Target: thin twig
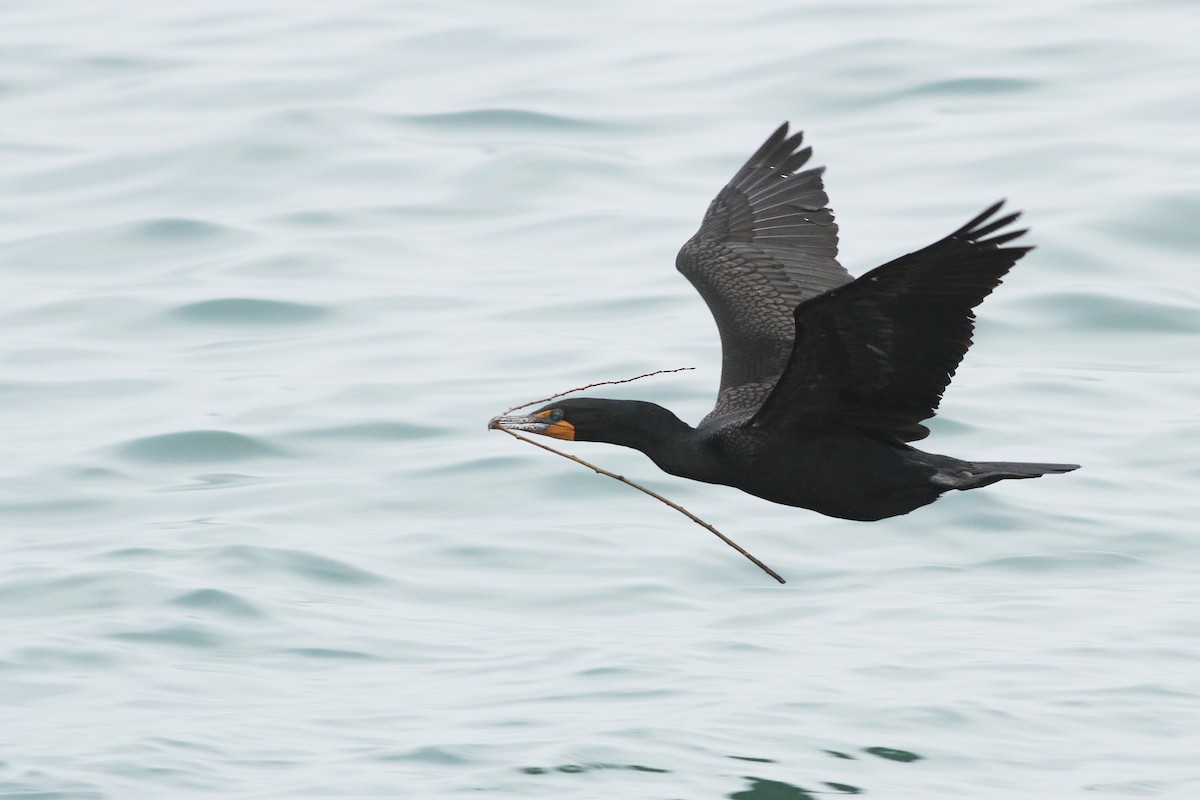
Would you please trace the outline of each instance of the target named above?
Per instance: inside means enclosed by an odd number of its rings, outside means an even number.
[[[630,378],[597,382],[557,393],[545,398],[528,402],[508,409],[503,413],[507,415],[514,411],[539,403],[546,403],[563,396],[599,386],[621,384],[661,374],[673,373],[682,371],[695,370],[693,366],[680,368],[659,370],[647,373]]]
[[[650,496],[683,514],[694,522],[710,531],[781,584],[786,584],[785,579],[739,545],[708,523],[699,518],[683,507],[652,491],[622,476],[597,466],[574,455],[563,452],[519,434],[499,424],[495,424],[494,427],[514,437],[590,468],[597,473],[613,478]]]

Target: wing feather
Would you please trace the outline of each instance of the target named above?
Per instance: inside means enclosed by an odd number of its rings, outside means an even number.
[[[876,268],[855,280],[795,307],[795,340],[783,375],[748,424],[773,426],[808,425],[834,420],[906,442],[921,438],[929,431],[919,423],[935,414],[943,393],[972,341],[974,309],[999,283],[1005,274],[1031,247],[1002,247],[1027,231],[1020,230],[991,235],[1012,224],[1020,216],[1017,212],[995,218],[1003,203],[997,203],[942,240]]]
[[[788,363],[794,336],[793,310],[800,304],[852,279],[837,261],[837,226],[822,184],[822,168],[798,171],[811,158],[811,147],[801,147],[803,133],[790,134],[785,122],[764,142],[712,201],[696,234],[681,248],[676,266],[697,289],[710,308],[719,329],[723,352],[721,388],[714,414],[737,409],[756,409]]]

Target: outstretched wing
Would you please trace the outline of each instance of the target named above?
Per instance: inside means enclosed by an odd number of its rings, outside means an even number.
[[[1022,229],[991,236],[1018,218],[1018,212],[993,219],[1003,203],[997,203],[948,237],[877,268],[846,284],[795,308],[795,340],[786,370],[760,409],[747,424],[774,427],[836,421],[902,441],[913,441],[929,433],[919,422],[934,415],[947,385],[972,341],[974,309],[1030,247],[1001,247],[1026,232]]]
[[[714,414],[740,408],[757,409],[787,364],[794,339],[793,310],[801,303],[852,280],[837,260],[837,227],[821,179],[822,168],[796,172],[811,156],[811,148],[800,149],[802,133],[789,134],[785,122],[754,154],[712,201],[696,234],[681,248],[676,266],[696,288],[710,308],[719,329],[723,354],[720,392]]]

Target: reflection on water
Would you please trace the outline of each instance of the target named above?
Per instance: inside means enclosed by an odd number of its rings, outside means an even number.
[[[865,793],[863,788],[848,783],[830,780],[819,781],[819,788],[806,788],[780,780],[745,775],[742,780],[749,782],[749,787],[725,795],[733,800],[801,800],[834,794],[852,795]],[[527,766],[519,770],[522,774],[534,776],[567,775],[580,775],[597,772],[626,770],[636,772],[669,775],[674,770],[642,765],[592,762],[563,764],[554,766]],[[892,761],[907,763],[920,760],[921,756],[913,752],[887,747],[866,747],[861,752]],[[733,760],[764,764],[776,764],[775,759],[746,756],[728,756]],[[824,751],[828,754],[843,760],[854,760],[857,756],[835,751]]]
[[[727,796],[733,800],[816,800],[818,795],[839,794],[857,794],[862,793],[859,789],[840,784],[825,783],[826,790],[820,790],[814,793],[804,789],[784,782],[750,777],[745,778],[750,782],[750,788]]]

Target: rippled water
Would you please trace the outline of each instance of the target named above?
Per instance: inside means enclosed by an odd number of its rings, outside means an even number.
[[[1200,187],[1197,16],[1188,2],[841,3],[350,3],[6,3],[0,6],[0,332],[0,548],[0,798],[561,797],[774,800],[858,794],[881,798],[1200,797],[1200,552],[1197,547]],[[1003,195],[1024,210],[1038,248],[983,307],[976,343],[945,401],[929,449],[969,457],[1082,462],[1081,472],[953,495],[910,516],[869,524],[845,522],[662,475],[639,453],[587,444],[572,449],[686,503],[791,579],[780,588],[701,529],[623,486],[483,428],[504,407],[573,386],[681,365],[698,368],[604,392],[657,401],[695,423],[713,402],[719,346],[705,306],[671,265],[713,193],[783,118],[808,131],[842,227],[843,261],[855,273],[936,239]]]

